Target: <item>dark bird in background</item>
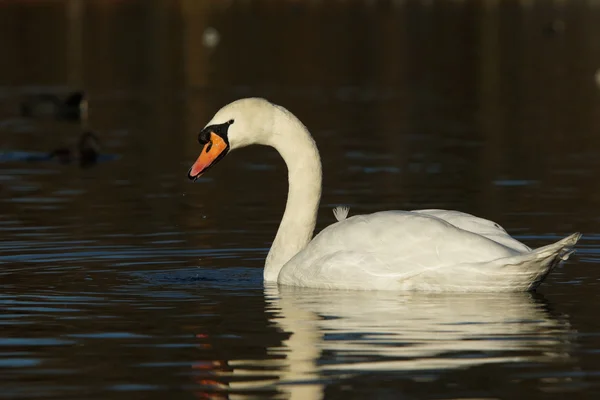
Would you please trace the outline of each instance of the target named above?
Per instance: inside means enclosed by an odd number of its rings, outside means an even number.
[[[25,161],[33,162],[57,160],[60,164],[70,164],[74,162],[78,163],[81,168],[86,168],[96,164],[100,155],[100,147],[98,137],[92,131],[84,131],[81,135],[76,145],[72,146],[59,147],[48,153],[40,155],[33,155],[25,158]]]
[[[29,96],[21,106],[22,115],[28,117],[39,117],[54,118],[60,120],[65,120],[78,121],[83,131],[80,136],[76,145],[57,148],[46,154],[27,157],[26,161],[43,161],[56,160],[62,164],[70,164],[76,162],[83,168],[91,166],[97,163],[99,157],[100,149],[99,139],[97,135],[88,129],[88,101],[84,91],[75,91],[63,99],[53,94],[43,93]]]
[[[54,94],[42,94],[30,95],[21,105],[21,115],[26,117],[38,118],[36,117],[54,118],[58,120],[83,121],[87,120],[88,102],[84,91],[75,91],[63,99]]]
[[[79,166],[84,168],[93,165],[97,162],[100,150],[99,139],[92,131],[87,131],[82,133],[76,147],[70,148],[72,147],[62,147],[54,150],[47,156],[51,159],[57,159],[62,164],[69,164],[75,161],[79,162]]]

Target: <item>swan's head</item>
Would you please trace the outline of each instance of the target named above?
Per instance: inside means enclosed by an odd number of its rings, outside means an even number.
[[[263,99],[257,98],[248,98],[235,101],[225,106],[218,111],[198,135],[198,141],[202,148],[199,156],[188,172],[188,178],[194,181],[219,161],[231,150],[253,144],[269,144],[269,138],[273,131],[274,116],[279,107]]]

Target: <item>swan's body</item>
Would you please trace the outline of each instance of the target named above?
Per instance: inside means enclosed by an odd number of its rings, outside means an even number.
[[[334,289],[450,291],[485,291],[502,292],[533,290],[557,264],[568,257],[580,236],[576,233],[556,243],[534,250],[512,238],[496,223],[461,212],[441,210],[389,211],[346,218],[347,212],[336,210],[338,222],[326,228],[312,239],[321,191],[321,163],[316,145],[305,126],[289,111],[262,99],[242,99],[223,107],[199,135],[199,140],[204,146],[202,153],[190,170],[189,177],[195,179],[231,150],[251,144],[262,144],[274,147],[282,156],[288,167],[289,190],[285,212],[265,264],[264,281],[297,286]]]
[[[278,276],[278,284],[318,288],[442,291],[526,291],[535,287],[557,263],[569,255],[569,248],[579,239],[577,234],[555,244],[533,251],[523,244],[512,238],[501,227],[495,227],[493,222],[455,211],[437,210],[420,210],[416,211],[387,211],[352,217],[325,228],[300,252],[284,265]]]

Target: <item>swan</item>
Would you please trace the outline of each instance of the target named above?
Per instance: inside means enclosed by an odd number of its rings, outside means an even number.
[[[458,211],[444,210],[386,211],[348,217],[345,209],[336,209],[337,222],[325,228],[313,238],[321,193],[322,171],[318,149],[307,128],[287,109],[261,98],[246,98],[232,102],[219,110],[197,136],[202,149],[201,153],[188,172],[188,178],[194,181],[218,162],[230,151],[254,144],[271,146],[277,150],[287,164],[289,186],[285,211],[265,263],[263,274],[265,283],[276,282],[281,285],[329,289],[378,290],[447,292],[521,292],[535,289],[553,268],[568,258],[581,235],[575,233],[557,242],[534,250],[513,238],[499,225],[491,221]]]

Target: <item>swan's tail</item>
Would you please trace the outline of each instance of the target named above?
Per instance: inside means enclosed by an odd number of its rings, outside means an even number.
[[[559,241],[549,245],[533,250],[532,253],[535,253],[539,258],[554,257],[556,260],[558,262],[567,260],[571,254],[575,251],[573,248],[578,241],[582,235],[579,233],[575,233]]]
[[[526,285],[525,290],[534,290],[546,277],[552,270],[562,262],[568,259],[571,254],[575,251],[574,246],[581,237],[581,233],[575,233],[565,238],[552,244],[538,248],[529,253],[505,259],[495,260],[502,263],[503,272],[513,279],[515,284],[518,280]]]
[[[557,242],[519,255],[502,258],[491,261],[453,266],[455,281],[449,282],[447,273],[440,275],[440,270],[433,269],[419,275],[420,286],[415,287],[416,290],[426,290],[430,291],[447,290],[453,286],[456,291],[487,292],[521,292],[534,290],[546,277],[551,271],[574,252],[573,248],[582,235],[579,233],[575,233]],[[443,281],[443,285],[439,283]]]

